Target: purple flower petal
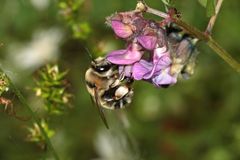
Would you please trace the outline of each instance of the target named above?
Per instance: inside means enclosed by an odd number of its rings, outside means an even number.
[[[126,66],[119,66],[119,73],[122,74],[123,73],[125,77],[131,77],[132,75],[132,70],[133,66],[132,65],[128,65]]]
[[[152,81],[156,86],[167,85],[175,84],[177,81],[177,76],[173,75],[170,74],[170,67],[165,69],[164,69],[160,71],[158,75],[152,78]]]
[[[153,65],[151,65],[153,64],[144,60],[140,60],[140,61],[134,64],[133,67],[132,71],[132,75],[135,80],[139,80],[143,79],[144,75],[151,71]]]
[[[161,68],[167,67],[167,66],[171,65],[172,61],[169,54],[166,54],[164,55],[160,58],[159,59],[157,63],[157,66]]]
[[[159,59],[163,56],[170,53],[167,52],[167,50],[166,46],[162,46],[164,47],[161,47],[154,49],[153,59],[153,63],[155,64],[158,63]]]
[[[119,21],[113,20],[111,23],[111,25],[116,35],[121,38],[126,38],[133,34],[133,33],[130,26],[123,23]]]
[[[135,43],[133,43],[133,44],[129,46],[126,50],[118,50],[110,52],[107,56],[107,60],[114,64],[123,65],[129,65],[134,63],[140,60],[143,54],[143,52],[139,51],[139,46]]]
[[[171,65],[171,61],[170,56],[166,49],[166,47],[161,47],[163,48],[156,48],[154,51],[153,63],[153,67],[151,71],[152,72],[150,72],[144,76],[144,79],[150,79],[154,74],[162,69],[164,69],[170,66]]]
[[[157,38],[154,36],[149,36],[141,35],[143,36],[138,36],[137,39],[138,41],[145,49],[152,50],[156,47]]]

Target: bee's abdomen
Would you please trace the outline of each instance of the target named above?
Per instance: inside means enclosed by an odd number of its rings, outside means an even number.
[[[133,92],[132,88],[129,88],[125,86],[119,85],[104,92],[104,93],[101,98],[102,98],[103,101],[102,102],[103,104],[101,105],[105,108],[110,109],[119,109],[124,108],[129,104],[130,104],[132,100]]]

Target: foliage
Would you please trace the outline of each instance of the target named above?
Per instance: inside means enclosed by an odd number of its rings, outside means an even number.
[[[162,3],[168,7],[170,7],[174,5],[173,0],[162,0]]]
[[[32,127],[28,127],[27,129],[29,132],[29,134],[27,136],[27,141],[34,142],[38,144],[41,148],[45,149],[46,147],[47,146],[45,137],[43,136],[41,131],[39,127],[35,122]],[[55,134],[54,130],[49,129],[48,123],[45,122],[45,120],[41,120],[41,125],[46,133],[47,133],[47,135],[50,139]]]
[[[216,0],[199,0],[199,2],[202,6],[206,8],[206,15],[209,17],[215,14],[215,10]]]
[[[67,0],[63,1],[64,0],[60,1],[58,5],[60,9],[60,13],[70,28],[71,28],[72,32],[74,38],[84,39],[88,38],[88,37],[91,32],[91,28],[88,22],[81,19],[80,19],[79,15],[80,15],[79,11],[81,11],[81,8],[80,8],[83,4],[84,0],[75,0],[71,1]]]
[[[36,81],[36,83],[37,87],[33,89],[36,91],[36,96],[41,97],[44,101],[45,106],[46,110],[50,113],[59,114],[65,109],[65,105],[68,105],[71,94],[67,92],[68,83],[65,78],[68,72],[69,71],[66,71],[60,72],[57,65],[48,65],[39,71],[39,77]]]

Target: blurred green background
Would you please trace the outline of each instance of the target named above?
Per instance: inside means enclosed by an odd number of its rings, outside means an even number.
[[[69,70],[67,78],[70,83],[70,90],[73,95],[70,108],[62,116],[53,116],[48,119],[49,127],[57,133],[50,139],[62,160],[88,160],[92,159],[115,160],[131,160],[135,159],[156,160],[240,160],[240,75],[228,65],[203,43],[197,45],[200,52],[195,73],[189,80],[181,80],[174,86],[165,89],[157,88],[145,82],[135,82],[134,87],[135,94],[132,104],[126,109],[119,111],[106,111],[106,116],[111,130],[106,130],[98,115],[97,111],[92,104],[84,84],[84,74],[90,63],[85,47],[92,51],[97,56],[112,50],[124,48],[124,42],[115,37],[112,30],[105,25],[105,17],[117,11],[127,11],[135,8],[136,1],[118,0],[68,0],[64,1],[38,0],[1,0],[0,11],[0,41],[3,45],[0,49],[0,65],[22,91],[29,104],[40,118],[43,102],[35,94],[32,89],[35,85],[33,78],[40,67],[48,63],[58,63],[61,70]],[[24,160],[51,159],[51,153],[42,149],[34,143],[26,141],[27,132],[26,128],[32,125],[32,120],[21,121],[0,112],[0,160]],[[225,1],[213,31],[213,37],[240,62],[240,49],[239,45],[240,33],[240,4],[238,0]],[[196,0],[174,0],[175,7],[182,13],[183,20],[204,31],[208,21],[205,10]],[[13,94],[6,94],[5,96],[12,100],[17,113],[22,116],[31,117]],[[161,0],[146,0],[148,5],[158,9],[164,10]],[[4,106],[0,106],[1,112]],[[149,16],[155,19],[160,18]]]

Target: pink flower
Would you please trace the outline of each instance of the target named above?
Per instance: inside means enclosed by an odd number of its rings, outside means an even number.
[[[159,61],[159,63],[155,67],[152,62],[148,62],[144,60],[140,60],[140,61],[134,64],[132,70],[132,77],[136,80],[146,80],[151,82],[155,85],[158,86],[175,84],[177,81],[177,76],[175,75],[171,75],[170,73],[171,63],[167,65],[166,64],[164,61]]]
[[[145,75],[144,79],[150,79],[155,73],[156,72],[160,69],[162,69],[168,67],[172,62],[170,58],[170,55],[168,51],[165,46],[161,48],[156,48],[154,51],[153,55],[153,59],[152,64],[153,66],[150,73]]]
[[[183,73],[184,68],[190,61],[191,55],[194,49],[194,42],[192,42],[192,38],[186,38],[183,36],[179,35],[175,28],[170,25],[169,29],[168,27],[169,23],[171,23],[171,15],[169,11],[169,17],[168,17],[160,23],[158,22],[146,19],[143,17],[142,13],[131,11],[127,12],[122,12],[114,14],[107,19],[107,24],[111,26],[116,35],[117,36],[125,40],[128,45],[127,49],[116,50],[109,53],[106,57],[108,61],[118,66],[119,74],[120,79],[125,77],[129,77],[135,80],[142,80],[153,83],[156,86],[161,87],[170,85],[176,83],[178,75]],[[143,54],[147,54],[146,56]]]
[[[127,49],[118,50],[110,52],[107,56],[107,60],[114,64],[121,65],[129,65],[134,63],[140,60],[143,54],[143,52],[139,50],[142,48],[136,43],[131,43],[127,48]]]
[[[119,72],[121,74],[119,75],[124,74],[124,76],[128,77],[132,77],[132,65],[129,65],[125,66],[119,66]]]
[[[154,36],[140,35],[142,36],[138,36],[137,39],[138,41],[145,49],[152,50],[156,47],[157,38],[158,37]]]
[[[154,48],[153,57],[153,62],[154,64],[158,63],[159,60],[165,60],[168,65],[170,60],[171,62],[170,58],[170,54],[169,51],[168,51],[166,46],[162,46],[164,47],[159,47],[155,49]],[[169,59],[162,59],[162,57],[164,57],[165,56],[169,57]]]
[[[128,25],[116,20],[112,20],[114,21],[111,21],[111,26],[113,29],[116,35],[121,38],[127,38],[133,34],[133,32],[130,26],[131,25]]]
[[[150,62],[148,62],[144,60],[140,60],[140,61],[134,64],[132,70],[132,75],[135,80],[142,80],[147,73],[151,72],[151,71],[153,67],[152,63]]]
[[[159,87],[160,86],[164,85],[168,85],[175,84],[177,81],[177,75],[171,75],[170,72],[170,67],[163,69],[159,71],[159,72],[154,75],[157,75],[153,77],[152,80],[153,84]]]

